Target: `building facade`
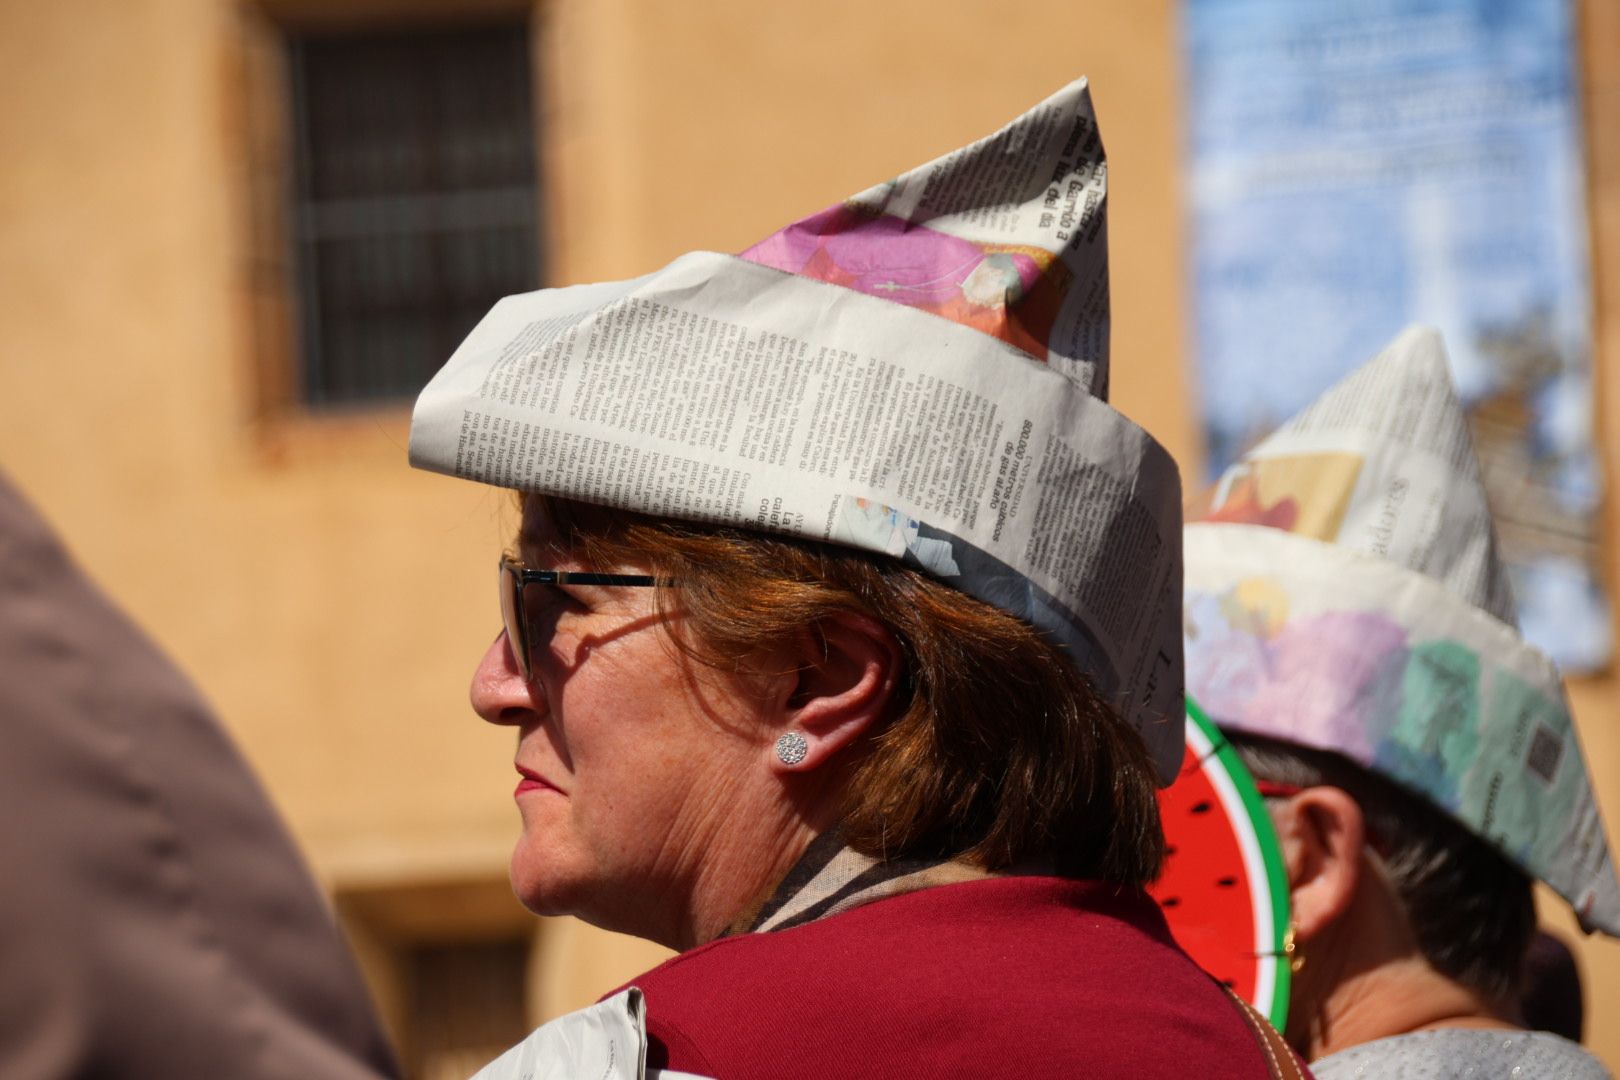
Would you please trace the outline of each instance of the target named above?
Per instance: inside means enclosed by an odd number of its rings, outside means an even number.
[[[563,920],[534,920],[510,898],[505,863],[515,834],[509,732],[478,723],[466,701],[467,678],[498,625],[492,564],[514,524],[513,504],[499,493],[405,467],[409,399],[386,372],[422,340],[441,346],[502,290],[638,275],[691,248],[737,251],[789,221],[989,131],[1081,72],[1090,75],[1109,155],[1113,285],[1113,401],[1190,466],[1198,457],[1194,410],[1187,394],[1174,4],[1083,1],[1063,6],[900,0],[881,9],[847,0],[802,4],[641,0],[124,0],[0,6],[0,414],[0,462],[66,535],[75,553],[200,684],[254,763],[332,897],[415,1076],[464,1076],[539,1020],[581,1005],[658,958],[659,950]],[[1612,4],[1583,4],[1602,450],[1612,477],[1620,473],[1620,202],[1620,16]],[[1608,674],[1573,686],[1577,716],[1614,835],[1620,824],[1620,693]],[[1583,941],[1589,1018],[1620,1008],[1620,944]],[[403,120],[344,78],[353,67],[390,72],[416,111]],[[391,138],[335,163],[322,150],[381,130]],[[1591,1044],[1620,1069],[1620,1033],[1589,1024]],[[395,340],[379,330],[404,313],[420,319]],[[461,49],[419,51],[425,37]]]

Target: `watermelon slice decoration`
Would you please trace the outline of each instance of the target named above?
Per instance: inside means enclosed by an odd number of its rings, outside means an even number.
[[[1168,853],[1162,873],[1150,891],[1162,907],[1176,941],[1201,967],[1229,986],[1283,1031],[1286,1022],[1290,974],[1282,946],[1288,920],[1288,891],[1280,845],[1256,784],[1230,744],[1190,698],[1187,703],[1186,750],[1181,771],[1173,784],[1158,793]]]

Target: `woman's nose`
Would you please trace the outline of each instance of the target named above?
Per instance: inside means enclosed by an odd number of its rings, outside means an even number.
[[[525,680],[510,647],[507,635],[503,630],[494,640],[486,651],[474,672],[470,688],[470,701],[476,713],[487,722],[506,725],[518,725],[537,712],[536,699],[531,687]]]

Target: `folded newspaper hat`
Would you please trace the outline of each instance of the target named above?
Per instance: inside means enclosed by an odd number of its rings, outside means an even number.
[[[1167,784],[1182,754],[1179,473],[1154,439],[1106,404],[1108,319],[1105,231],[1106,167],[1086,84],[1082,79],[984,139],[779,231],[741,257],[695,252],[637,280],[545,290],[500,300],[422,392],[412,420],[411,463],[477,481],[671,517],[777,531],[888,554],[1028,621],[1058,641],[1145,739]]]
[[[1520,636],[1464,414],[1453,390],[1442,340],[1434,330],[1414,327],[1243,457],[1220,479],[1209,512],[1186,528],[1185,631],[1188,694],[1221,726],[1340,753],[1429,800],[1570,901],[1585,927],[1620,935],[1620,889],[1557,668]]]

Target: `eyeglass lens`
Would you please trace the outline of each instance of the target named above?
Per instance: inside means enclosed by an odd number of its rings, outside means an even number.
[[[520,572],[510,564],[503,562],[499,569],[499,589],[503,623],[510,648],[526,682],[532,678],[532,662],[526,613],[522,595],[523,585]]]

